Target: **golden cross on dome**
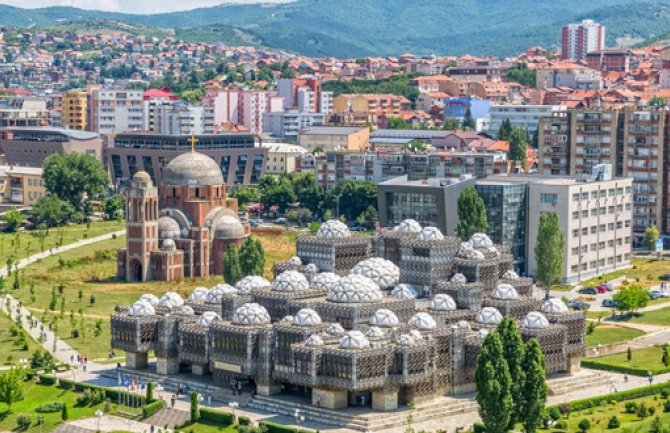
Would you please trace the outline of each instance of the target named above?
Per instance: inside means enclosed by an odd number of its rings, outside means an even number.
[[[191,143],[192,149],[192,153],[196,152],[195,151],[195,146],[198,141],[199,141],[195,136],[193,133],[190,139],[187,140]]]

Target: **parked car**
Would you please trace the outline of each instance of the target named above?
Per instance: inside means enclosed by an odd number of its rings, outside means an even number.
[[[663,275],[659,276],[659,280],[664,281],[670,281],[670,274],[666,273],[667,274],[661,274]]]
[[[283,218],[278,218],[273,221],[275,222],[273,223],[282,225],[287,224],[287,219],[282,217]]]
[[[585,294],[594,295],[600,292],[594,287],[583,287],[577,292],[580,294]]]
[[[607,291],[613,291],[613,285],[610,283],[604,283],[601,285],[607,289]]]
[[[649,290],[650,294],[652,293],[656,293],[662,298],[666,298],[670,297],[670,292],[667,291],[659,288],[654,288]]]
[[[650,299],[655,300],[655,299],[659,299],[663,297],[661,293],[652,291],[650,291],[649,294]]]
[[[604,285],[600,285],[596,286],[597,293],[601,294],[606,293],[609,291],[607,287]]]
[[[604,299],[601,304],[602,307],[615,308],[618,306],[618,302],[612,299]]]
[[[252,219],[250,220],[249,221],[249,225],[252,227],[259,227],[260,224],[257,219]]]
[[[568,302],[568,306],[573,309],[578,310],[586,310],[590,308],[590,304],[589,304],[585,302],[574,300],[572,300]]]

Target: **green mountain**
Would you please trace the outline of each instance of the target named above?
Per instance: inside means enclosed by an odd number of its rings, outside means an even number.
[[[52,7],[32,10],[0,6],[0,23],[36,27],[59,25],[92,20],[111,20],[139,26],[175,29],[178,36],[193,40],[233,42],[246,40],[254,44],[316,56],[354,57],[369,55],[397,55],[407,51],[418,53],[507,55],[517,53],[533,45],[556,46],[560,43],[560,28],[567,23],[591,17],[607,26],[608,44],[613,45],[617,37],[628,35],[648,38],[670,32],[670,5],[663,1],[609,0],[443,0],[436,2],[413,0],[298,0],[293,3],[273,5],[224,5],[187,11],[148,15],[140,15],[84,10],[67,7]]]

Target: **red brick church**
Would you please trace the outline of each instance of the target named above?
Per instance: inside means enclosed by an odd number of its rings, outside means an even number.
[[[247,235],[248,229],[240,221],[237,215],[237,199],[226,197],[226,188],[220,167],[211,157],[200,153],[193,152],[183,154],[173,159],[163,170],[162,185],[158,189],[145,171],[137,172],[133,177],[126,198],[127,238],[126,248],[117,251],[117,272],[119,277],[138,282],[154,280],[173,281],[188,277],[199,277],[223,273],[223,257],[231,243],[239,245]]]

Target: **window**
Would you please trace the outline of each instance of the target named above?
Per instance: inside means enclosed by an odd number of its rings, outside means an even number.
[[[583,192],[585,193],[582,193],[582,200],[584,201],[588,200],[588,196],[589,197],[587,192]]]
[[[592,191],[591,194],[591,199],[597,199],[598,197],[598,191]]]
[[[605,224],[601,224],[600,226],[599,224],[599,232],[601,232],[601,233],[606,231],[606,226]]]
[[[580,212],[578,211],[573,211],[572,214],[572,219],[579,219]]]
[[[578,255],[579,253],[579,247],[573,247],[571,251],[571,254],[574,255]]]
[[[583,210],[582,213],[582,218],[587,218],[588,216],[588,210]]]
[[[591,234],[595,234],[597,231],[597,226],[593,225],[595,226],[591,226],[590,230]],[[586,230],[585,228],[584,230]]]
[[[574,193],[572,196],[572,200],[573,202],[577,202],[579,201],[579,197],[580,197],[579,193]],[[542,195],[544,195],[543,193]]]
[[[574,229],[572,233],[573,237],[578,237],[579,235],[579,229]]]
[[[608,231],[613,231],[614,229],[614,223],[608,223]]]
[[[557,194],[541,193],[540,196],[540,203],[544,203],[554,205],[554,207],[557,203]],[[575,201],[579,201],[577,200],[572,200]]]

